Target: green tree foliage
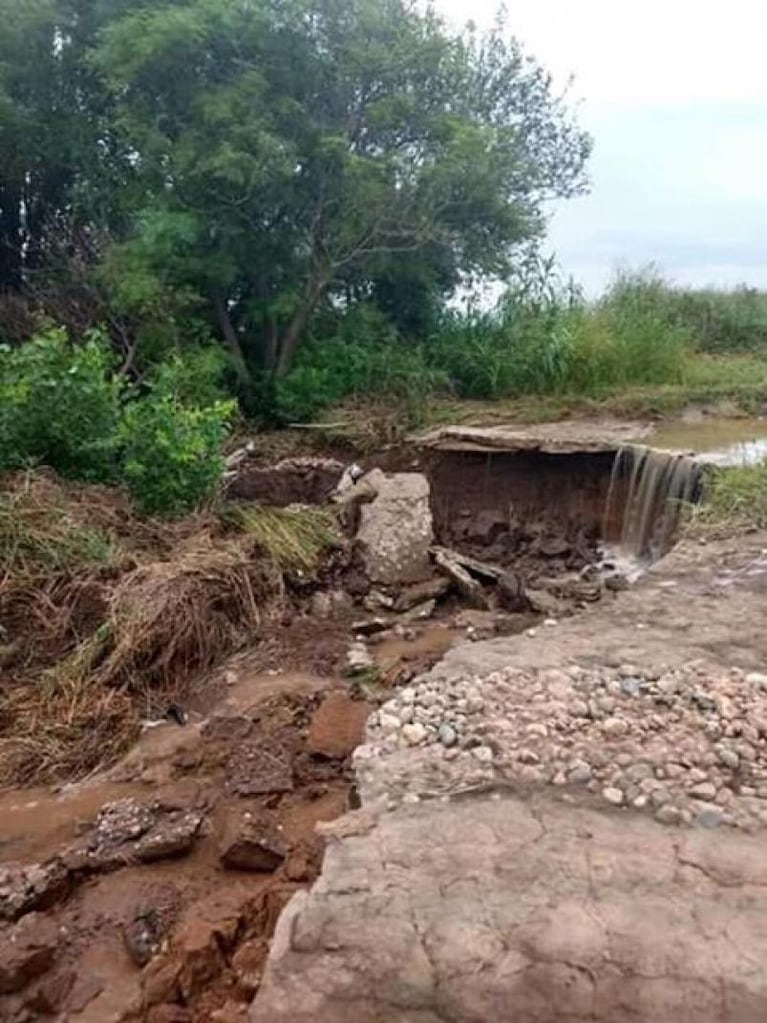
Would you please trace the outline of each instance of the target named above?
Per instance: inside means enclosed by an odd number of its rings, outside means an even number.
[[[0,287],[18,288],[32,279],[31,253],[70,252],[83,241],[123,332],[166,345],[210,329],[221,339],[243,384],[257,367],[283,376],[318,315],[372,300],[408,333],[428,333],[444,298],[472,277],[506,274],[519,244],[542,233],[545,200],[580,191],[589,146],[541,70],[499,26],[488,36],[450,33],[433,12],[396,0],[27,0],[0,0],[4,44],[0,59],[0,147],[18,156],[0,165],[0,242],[10,262],[0,264]]]

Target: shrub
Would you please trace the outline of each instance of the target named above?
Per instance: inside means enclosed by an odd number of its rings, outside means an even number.
[[[276,418],[282,422],[309,420],[324,408],[350,397],[391,398],[403,400],[413,407],[434,393],[448,389],[446,373],[429,363],[423,346],[400,339],[379,311],[363,305],[356,308],[339,320],[332,335],[308,341],[299,352],[293,369],[273,386]]]
[[[234,402],[218,401],[208,405],[188,406],[180,400],[178,386],[179,367],[170,363],[160,371],[146,394],[129,402],[125,406],[119,432],[122,452],[122,470],[125,481],[139,509],[144,513],[176,516],[189,512],[212,495],[224,469],[222,447],[235,406]]]
[[[82,345],[71,346],[62,330],[49,330],[17,348],[0,347],[0,468],[8,469],[46,463],[64,476],[91,481],[107,481],[115,477],[116,431],[119,416],[120,382],[110,375],[113,365],[107,344],[101,335],[91,334]]]

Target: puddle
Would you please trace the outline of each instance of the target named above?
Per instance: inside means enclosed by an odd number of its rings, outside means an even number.
[[[698,460],[706,463],[725,467],[757,464],[767,457],[767,419],[705,419],[698,422],[671,422],[658,425],[650,438],[636,438],[661,449],[694,453],[699,456]]]

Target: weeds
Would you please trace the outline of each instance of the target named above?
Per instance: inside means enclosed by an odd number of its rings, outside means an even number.
[[[338,533],[335,521],[326,509],[317,507],[283,508],[234,504],[226,507],[221,514],[227,524],[250,536],[282,572],[298,574],[310,577],[315,577],[324,553],[338,541]]]
[[[729,533],[746,529],[767,528],[767,461],[757,465],[709,470],[705,485],[703,501],[692,512],[691,529],[698,532],[723,531]]]

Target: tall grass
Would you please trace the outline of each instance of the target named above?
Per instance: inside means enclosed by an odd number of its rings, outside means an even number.
[[[281,421],[301,420],[348,397],[394,399],[416,408],[438,396],[481,401],[539,396],[601,401],[644,389],[672,390],[680,401],[686,387],[697,397],[742,393],[751,401],[758,399],[767,379],[767,364],[759,355],[767,352],[767,294],[741,289],[731,292],[674,288],[653,270],[619,275],[596,302],[586,302],[573,286],[564,286],[546,265],[538,276],[515,282],[493,309],[446,310],[430,338],[412,342],[397,336],[378,313],[352,311],[332,336],[306,344],[292,373],[278,385],[276,404]]]

